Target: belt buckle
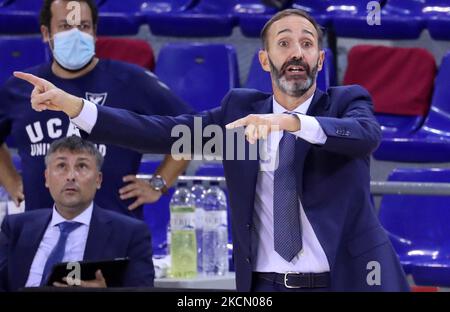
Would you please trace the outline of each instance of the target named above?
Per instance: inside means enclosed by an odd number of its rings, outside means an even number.
[[[286,288],[293,289],[302,288],[302,286],[294,286],[288,285],[287,280],[288,282],[288,275],[291,274],[295,274],[299,275],[302,273],[294,272],[287,272],[285,273],[284,274],[284,285]]]

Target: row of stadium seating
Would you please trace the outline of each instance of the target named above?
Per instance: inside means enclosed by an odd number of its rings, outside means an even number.
[[[259,0],[97,0],[100,12],[99,35],[132,35],[138,32],[140,25],[148,24],[154,35],[198,37],[227,36],[231,35],[234,26],[239,25],[244,35],[252,37],[258,36],[263,25],[278,9],[264,4]],[[333,29],[338,36],[374,39],[417,39],[426,27],[434,39],[450,40],[450,3],[446,0],[379,0],[375,1],[359,0],[292,0],[291,7],[304,9],[314,16],[322,26]],[[0,34],[21,34],[36,33],[39,29],[39,10],[42,2],[35,0],[0,0]],[[374,10],[373,2],[379,2],[381,25],[369,25],[368,21],[375,22],[375,15],[368,13]]]
[[[165,83],[176,93],[191,105],[195,110],[200,111],[218,106],[225,95],[231,88],[240,87],[237,56],[233,46],[221,44],[179,43],[172,43],[162,48],[159,54],[155,72],[161,80]],[[0,71],[0,85],[10,77],[13,71],[27,68],[50,60],[50,53],[47,47],[40,38],[34,37],[27,38],[13,36],[11,37],[0,37],[0,60],[3,65]],[[133,39],[111,38],[98,38],[96,45],[97,55],[102,58],[112,58],[132,62],[153,71],[154,57],[152,50],[145,41]],[[243,86],[271,92],[270,74],[261,70],[256,51],[249,75],[250,79]],[[326,50],[325,69],[319,74],[318,87],[324,90],[335,83],[335,73],[331,51]]]
[[[424,49],[371,46],[356,46],[349,52],[349,63],[343,84],[360,84],[367,88],[374,100],[374,111],[383,131],[381,146],[373,153],[376,159],[403,162],[450,162],[450,90],[447,85],[450,74],[450,53],[443,57],[437,76],[435,58]],[[228,45],[182,44],[169,44],[160,51],[155,72],[171,89],[199,111],[218,106],[225,94],[232,88],[240,86],[239,82],[236,55],[233,47]],[[258,89],[267,92],[271,92],[271,83],[269,74],[263,71],[255,54],[247,80],[243,87]],[[318,75],[318,89],[325,90],[336,83],[332,52],[326,49],[326,58],[323,69]],[[182,63],[172,61],[182,59]]]
[[[382,127],[383,135],[381,144],[374,154],[375,159],[402,162],[450,162],[450,91],[448,87],[448,82],[450,75],[450,53],[445,55],[436,74],[436,63],[434,58],[428,51],[418,48],[405,48],[370,46],[355,46],[348,55],[348,65],[343,84],[359,84],[368,89],[374,101],[374,109],[378,120]]]
[[[448,203],[448,196],[416,195],[384,195],[381,202],[379,213],[379,217],[383,226],[387,231],[393,245],[398,255],[405,272],[412,275],[416,285],[450,287],[450,246],[448,238],[450,234],[450,211]],[[389,181],[398,182],[444,183],[450,183],[450,169],[413,169],[403,168],[394,170],[388,178]]]

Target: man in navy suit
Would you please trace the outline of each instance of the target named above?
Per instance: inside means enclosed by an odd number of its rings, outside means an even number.
[[[359,86],[332,87],[325,94],[316,88],[316,78],[323,65],[322,32],[316,22],[305,11],[290,9],[278,13],[269,20],[262,32],[263,47],[259,55],[261,66],[271,74],[273,94],[262,93],[255,90],[239,89],[230,91],[223,100],[221,107],[204,112],[197,116],[184,115],[176,117],[142,116],[127,111],[95,106],[86,101],[68,94],[42,79],[28,74],[16,73],[17,77],[25,79],[35,86],[31,105],[37,110],[63,110],[94,142],[109,143],[153,153],[167,153],[178,139],[170,136],[175,126],[182,125],[193,132],[199,126],[195,118],[201,118],[202,127],[216,125],[228,135],[218,134],[221,139],[227,137],[230,132],[245,128],[245,151],[249,152],[257,141],[266,143],[266,157],[236,159],[237,144],[231,145],[225,144],[221,150],[230,201],[237,288],[242,291],[406,291],[410,289],[398,259],[375,213],[370,194],[370,156],[379,144],[381,130],[373,115],[372,104],[369,94]],[[269,160],[275,160],[275,166],[271,166]]]
[[[45,172],[46,184],[55,202],[53,209],[42,209],[6,217],[2,225],[0,235],[0,291],[16,291],[21,288],[42,286],[46,284],[54,264],[61,262],[93,261],[128,257],[129,262],[124,275],[123,286],[153,286],[154,274],[150,233],[145,223],[112,211],[105,210],[95,205],[93,201],[96,191],[100,188],[102,180],[101,167],[104,158],[93,144],[76,136],[53,141],[46,157],[46,168]],[[93,280],[75,282],[75,285],[83,287],[108,287],[108,281],[98,269]],[[64,280],[53,284],[58,287],[68,287]]]

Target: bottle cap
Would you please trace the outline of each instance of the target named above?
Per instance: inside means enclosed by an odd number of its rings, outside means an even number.
[[[177,187],[187,187],[187,182],[185,181],[180,181],[177,183]]]
[[[220,184],[220,182],[218,181],[210,181],[209,185],[210,183],[210,186],[219,186]]]

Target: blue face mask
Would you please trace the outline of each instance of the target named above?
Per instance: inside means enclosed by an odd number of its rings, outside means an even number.
[[[62,32],[55,34],[53,38],[54,42],[53,56],[58,63],[63,67],[70,70],[77,70],[82,68],[91,61],[95,54],[95,46],[94,37],[75,28],[71,30]]]

